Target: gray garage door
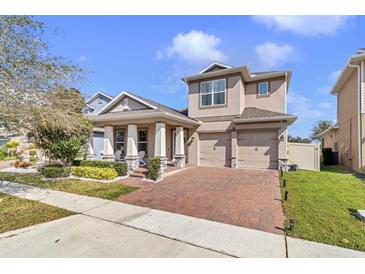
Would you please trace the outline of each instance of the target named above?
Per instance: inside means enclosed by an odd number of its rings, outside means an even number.
[[[223,167],[230,167],[231,151],[231,137],[230,133],[205,133],[199,134],[200,160],[200,166]]]
[[[96,160],[101,160],[102,158],[103,149],[104,145],[104,132],[93,132],[93,145],[95,157]]]
[[[242,131],[238,133],[238,167],[245,168],[278,169],[278,137],[277,130],[248,130],[246,131]]]

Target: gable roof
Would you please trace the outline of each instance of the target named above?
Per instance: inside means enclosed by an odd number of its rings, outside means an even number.
[[[215,68],[221,69],[225,69],[232,68],[232,67],[227,65],[216,62],[214,62],[209,65],[209,66],[205,68],[201,71],[198,73],[201,74],[206,73],[211,71]]]
[[[289,124],[293,123],[297,118],[296,116],[284,113],[276,112],[262,109],[254,107],[245,107],[240,117],[234,119],[235,124],[236,123],[250,123],[255,122],[276,121],[281,121],[283,120],[288,121]]]
[[[103,96],[111,100],[113,99],[113,96],[110,95],[103,92],[101,92],[99,91],[86,101],[86,104],[90,104],[93,101],[100,96]]]
[[[219,76],[223,76],[228,75],[234,73],[240,73],[245,81],[247,82],[261,80],[278,77],[286,77],[289,87],[291,76],[291,71],[279,71],[259,72],[251,73],[247,65],[244,65],[236,67],[229,67],[225,69],[210,71],[205,72],[190,76],[184,77],[181,79],[187,84],[192,81],[200,80]]]
[[[341,72],[336,81],[333,88],[332,89],[332,94],[337,94],[345,83],[348,78],[351,74],[355,68],[353,65],[358,65],[361,61],[365,60],[365,53],[361,52],[350,57],[344,68]]]
[[[126,116],[132,117],[134,115],[136,116],[145,114],[149,114],[164,115],[173,118],[181,119],[188,122],[195,124],[199,124],[199,121],[189,117],[184,113],[167,106],[161,104],[152,100],[135,94],[127,91],[123,91],[103,108],[94,116],[96,116],[94,120],[99,120],[118,117],[121,118],[121,115]],[[151,109],[137,110],[133,110],[124,112],[108,113],[104,113],[108,110],[111,109],[114,105],[118,103],[123,96],[127,96],[149,107]]]
[[[123,97],[127,96],[150,108],[152,109],[156,109],[156,106],[153,105],[146,101],[145,98],[142,98],[131,93],[130,92],[122,91],[118,96],[114,97],[112,101],[111,101],[100,110],[96,115],[99,115],[104,113],[109,110],[119,102]]]

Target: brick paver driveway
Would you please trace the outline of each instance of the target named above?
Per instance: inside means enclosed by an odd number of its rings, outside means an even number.
[[[265,170],[249,170],[225,168],[192,167],[175,174],[167,177],[159,183],[145,186],[139,190],[126,195],[122,196],[117,200],[127,203],[206,219],[275,233],[282,233],[284,218],[281,203],[279,180],[279,175],[277,171]]]

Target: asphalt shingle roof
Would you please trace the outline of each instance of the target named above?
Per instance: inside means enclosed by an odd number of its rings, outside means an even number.
[[[295,116],[289,114],[271,111],[266,110],[254,107],[245,107],[244,111],[243,112],[240,117],[242,119],[262,118],[282,117],[284,116],[295,117]]]

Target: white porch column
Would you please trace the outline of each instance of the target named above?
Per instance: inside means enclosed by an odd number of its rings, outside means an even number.
[[[237,168],[238,166],[238,158],[237,160],[238,149],[237,132],[234,128],[231,133],[231,168]]]
[[[105,160],[114,161],[115,156],[114,155],[114,134],[113,127],[111,126],[105,126],[104,129],[104,142],[103,159]]]
[[[129,124],[128,126],[127,143],[127,149],[126,160],[128,167],[129,170],[133,170],[139,167],[139,162],[137,144],[138,144],[137,135],[137,125],[133,124]]]
[[[159,122],[156,123],[155,138],[155,157],[159,157],[161,162],[160,164],[160,168],[161,172],[165,172],[167,170],[167,166],[166,147],[166,128],[165,123]]]
[[[93,132],[89,139],[87,143],[87,154],[86,159],[89,160],[93,160],[95,156],[93,145]]]
[[[185,162],[186,158],[184,148],[185,148],[184,139],[184,131],[183,127],[176,127],[175,147],[174,161],[176,166],[180,168],[184,168],[185,166]]]

